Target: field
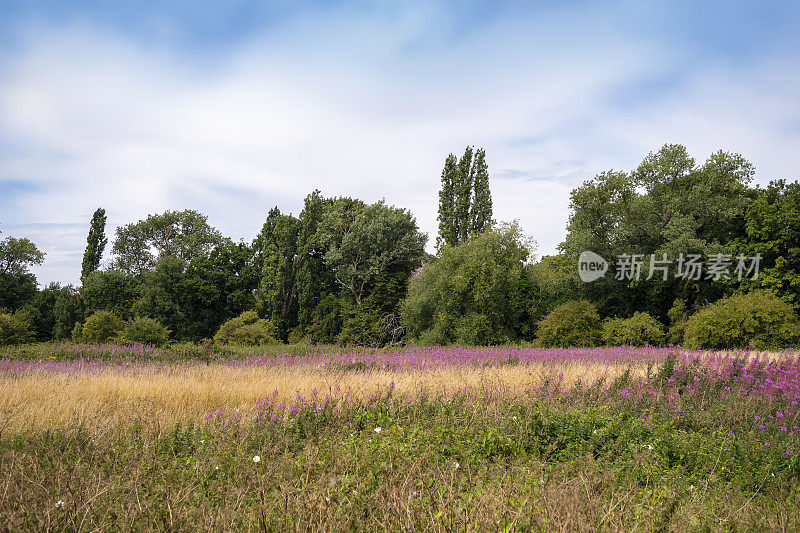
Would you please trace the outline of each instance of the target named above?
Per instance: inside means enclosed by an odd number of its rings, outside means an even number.
[[[376,351],[304,347],[282,347],[255,351],[182,345],[166,348],[40,344],[0,352],[0,530],[243,530],[576,531],[797,530],[800,526],[800,410],[800,359],[796,353],[691,353],[678,348],[649,349],[415,348]]]

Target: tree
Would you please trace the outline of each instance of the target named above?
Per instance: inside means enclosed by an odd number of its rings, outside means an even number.
[[[441,250],[443,246],[461,244],[484,231],[492,225],[492,203],[488,180],[488,168],[485,161],[485,152],[482,148],[474,152],[472,147],[467,147],[462,158],[458,161],[453,153],[447,156],[441,178],[441,187],[439,195],[439,234],[437,240],[437,249]]]
[[[339,197],[326,212],[320,225],[320,240],[326,250],[324,258],[326,264],[332,269],[336,280],[353,298],[359,306],[371,284],[379,274],[399,268],[409,274],[420,265],[427,236],[418,230],[415,219],[407,210],[385,205],[382,201],[368,206],[359,200]]]
[[[25,238],[20,238],[8,237],[0,242],[0,275],[17,275],[26,274],[28,266],[42,264],[46,254],[38,249],[31,241]]]
[[[90,225],[90,229],[87,238],[87,246],[83,258],[81,274],[81,280],[84,280],[90,274],[98,269],[102,256],[103,252],[108,241],[105,235],[106,215],[104,209],[98,208],[94,213]]]
[[[115,241],[112,250],[115,255],[114,267],[127,273],[137,275],[154,269],[163,257],[172,256],[187,262],[210,251],[221,239],[221,234],[207,223],[207,217],[196,211],[186,210],[182,211],[167,211],[162,214],[148,216],[146,220],[117,228]]]
[[[336,290],[330,269],[324,264],[324,250],[319,239],[319,225],[325,211],[333,202],[322,197],[319,191],[314,191],[305,198],[303,209],[298,217],[282,214],[277,207],[273,208],[253,244],[256,267],[260,273],[260,297],[276,329],[276,335],[286,341],[290,329],[297,327],[304,329],[312,323],[313,310],[326,295]]]
[[[524,269],[533,243],[523,236],[518,224],[503,225],[487,231],[465,244],[444,247],[440,257],[427,263],[413,275],[409,283],[408,294],[401,306],[402,323],[410,337],[426,344],[495,344],[532,336],[532,323],[530,311],[535,289]]]
[[[762,259],[761,270],[757,279],[745,282],[749,287],[761,289],[794,305],[800,304],[800,239],[800,182],[787,183],[783,180],[770,182],[766,189],[759,189],[757,198],[748,207],[746,215],[746,235],[743,239],[743,249],[750,257],[760,253]]]
[[[29,266],[42,264],[46,254],[38,249],[31,241],[25,238],[8,237],[0,241],[0,309],[17,310],[36,295],[37,285],[35,276],[27,270]]]
[[[682,145],[665,145],[659,151],[649,154],[635,170],[629,173],[612,171],[604,172],[572,191],[567,239],[560,246],[561,251],[576,262],[578,255],[587,250],[601,254],[611,263],[610,270],[615,271],[615,259],[621,254],[676,258],[680,254],[698,254],[710,256],[716,253],[732,253],[736,239],[744,234],[745,212],[754,195],[749,186],[753,173],[752,165],[739,155],[720,151],[713,154],[699,167]],[[664,281],[660,276],[644,283],[616,281],[611,275],[584,286],[585,296],[597,305],[604,316],[629,316],[636,311],[647,311],[662,321],[675,298],[685,298],[690,307],[696,302],[715,300],[733,289],[724,283],[694,283],[690,280],[676,277],[673,269]]]
[[[133,311],[136,316],[148,317],[156,320],[173,332],[177,339],[186,339],[186,306],[182,305],[182,301],[186,294],[183,289],[184,273],[186,266],[185,261],[169,254],[160,260],[155,269],[146,273],[142,277],[142,294],[133,307]]]
[[[256,303],[256,293],[261,274],[255,264],[253,249],[244,243],[225,238],[206,256],[197,257],[187,265],[180,282],[180,295],[176,295],[183,319],[182,329],[178,332],[181,337],[197,340],[211,337],[225,321],[255,307]]]
[[[133,315],[133,307],[136,301],[141,295],[142,288],[139,280],[130,274],[117,270],[110,270],[106,271],[95,271],[88,275],[83,281],[80,292],[88,315],[100,310],[110,311],[124,320],[129,320]]]
[[[53,339],[62,339],[68,337],[76,321],[82,320],[83,314],[81,299],[74,287],[70,285],[62,287],[57,283],[52,283],[35,294],[18,312],[31,326],[37,340],[42,341]]]

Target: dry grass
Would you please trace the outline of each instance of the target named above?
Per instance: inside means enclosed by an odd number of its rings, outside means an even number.
[[[244,416],[255,413],[256,401],[277,392],[279,400],[292,403],[299,394],[309,399],[314,388],[322,399],[326,394],[364,399],[394,386],[395,394],[417,397],[422,394],[450,396],[467,388],[471,390],[483,389],[499,396],[515,396],[543,383],[546,377],[562,380],[567,387],[579,380],[585,383],[601,378],[612,379],[630,367],[625,365],[573,364],[561,365],[550,363],[478,368],[449,368],[420,371],[377,371],[363,372],[330,371],[308,366],[238,367],[198,364],[189,366],[182,372],[145,368],[135,375],[127,371],[110,370],[95,374],[32,372],[21,375],[0,375],[0,411],[4,431],[63,429],[81,421],[89,427],[112,427],[128,423],[135,417],[169,425],[180,420],[200,420],[210,411],[240,412]],[[630,368],[632,377],[646,374],[645,365]]]

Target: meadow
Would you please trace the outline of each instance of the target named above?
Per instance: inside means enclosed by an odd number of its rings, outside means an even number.
[[[800,357],[794,352],[691,352],[677,347],[564,349],[448,347],[371,350],[304,346],[245,349],[184,344],[160,348],[146,346],[39,344],[4,349],[0,354],[0,527],[9,530],[239,530],[578,531],[797,530],[800,526],[800,421]]]

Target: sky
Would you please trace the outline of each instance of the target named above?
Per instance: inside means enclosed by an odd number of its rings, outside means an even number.
[[[552,254],[565,236],[570,190],[604,170],[633,170],[646,155],[667,143],[682,143],[700,163],[719,149],[741,154],[756,166],[756,183],[800,177],[800,2],[596,2],[568,0],[536,2],[365,2],[142,0],[136,2],[0,0],[0,236],[28,237],[47,254],[45,265],[32,268],[40,283],[77,283],[90,219],[96,207],[106,208],[111,242],[115,228],[170,209],[197,209],[226,236],[251,241],[273,206],[298,215],[305,195],[318,188],[325,196],[350,196],[409,208],[434,248],[441,168],[448,153],[462,154],[467,145],[485,148],[496,220],[517,221],[538,243],[538,256]]]

